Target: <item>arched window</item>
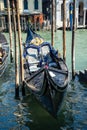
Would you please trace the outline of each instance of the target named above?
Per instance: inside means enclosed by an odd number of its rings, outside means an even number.
[[[4,0],[4,8],[7,8],[7,2],[6,1],[8,0]]]
[[[79,25],[83,25],[84,19],[84,4],[85,3],[81,2],[79,4],[79,9],[78,13],[79,11],[78,16],[79,14],[78,18],[79,16]]]
[[[28,9],[28,1],[26,0],[24,0],[24,8],[25,10]]]
[[[38,0],[34,0],[34,9],[38,9]]]

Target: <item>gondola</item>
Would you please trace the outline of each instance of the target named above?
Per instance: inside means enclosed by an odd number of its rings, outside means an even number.
[[[7,41],[5,37],[1,32],[0,35],[0,76],[1,78],[4,73],[7,67],[8,60],[7,62],[8,59],[8,57],[9,47]]]
[[[68,83],[68,70],[67,66],[62,58],[59,56],[58,51],[57,51],[52,47],[50,43],[46,42],[42,39],[40,35],[37,34],[30,29],[28,29],[28,31],[25,45],[24,46],[24,50],[23,54],[24,58],[24,77],[26,86],[28,90],[32,93],[33,93],[36,98],[40,103],[49,113],[55,117],[57,117],[58,114],[60,110],[62,102],[63,102],[64,96],[67,89]]]

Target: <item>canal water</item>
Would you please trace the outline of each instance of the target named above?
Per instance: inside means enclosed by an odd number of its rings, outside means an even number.
[[[78,81],[78,77],[76,77],[74,81],[70,81],[68,87],[65,99],[64,100],[62,107],[57,119],[55,119],[40,106],[34,97],[34,96],[29,93],[23,98],[21,95],[21,88],[20,91],[20,100],[17,100],[14,98],[15,94],[15,76],[14,63],[10,64],[8,64],[8,66],[6,70],[4,75],[0,79],[0,130],[87,130],[87,85],[83,84]],[[87,68],[87,30],[77,30],[76,33],[75,45],[76,47],[76,71],[81,70],[83,70]],[[70,73],[71,71],[71,43],[72,33],[69,31],[67,31],[66,36],[66,48],[67,54],[66,52],[67,58],[67,63]],[[58,49],[62,56],[62,31],[58,30],[55,34],[55,48]],[[50,42],[51,34],[52,33],[48,32],[42,31],[44,32],[39,32],[44,39],[45,40],[49,42]],[[22,41],[24,42],[26,37],[26,33],[22,33]],[[5,35],[9,43],[9,36],[6,32]]]

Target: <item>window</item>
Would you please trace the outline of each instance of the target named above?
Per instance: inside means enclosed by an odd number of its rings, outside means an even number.
[[[6,0],[4,0],[4,8],[7,8],[7,4]]]
[[[27,10],[28,8],[28,1],[26,0],[24,0],[24,10]]]
[[[38,0],[34,0],[34,9],[38,9]]]

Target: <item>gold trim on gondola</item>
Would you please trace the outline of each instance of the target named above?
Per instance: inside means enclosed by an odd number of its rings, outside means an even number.
[[[43,39],[38,37],[35,37],[30,43],[38,46],[43,43]]]

